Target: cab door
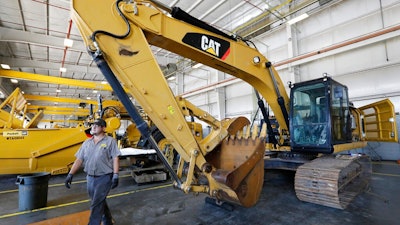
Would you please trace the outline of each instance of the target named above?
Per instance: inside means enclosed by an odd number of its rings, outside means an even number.
[[[398,142],[398,137],[396,119],[395,111],[393,105],[389,99],[385,99],[359,108],[361,112],[362,117],[363,121],[365,135],[365,139],[368,141],[397,142]]]

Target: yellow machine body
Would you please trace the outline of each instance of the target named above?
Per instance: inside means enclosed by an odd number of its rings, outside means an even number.
[[[81,124],[76,127],[72,128],[42,129],[38,128],[24,129],[0,129],[0,174],[20,174],[38,172],[49,172],[52,174],[60,174],[67,173],[75,158],[75,154],[85,139],[87,139],[84,126]]]
[[[184,99],[173,95],[151,50],[149,44],[153,44],[186,55],[196,55],[201,51],[182,45],[181,40],[188,30],[203,32],[202,30],[170,18],[159,11],[141,3],[127,4],[121,2],[120,6],[126,10],[128,19],[131,23],[131,34],[125,39],[117,39],[104,35],[99,35],[99,43],[108,63],[122,84],[141,106],[151,120],[168,140],[179,154],[181,160],[179,164],[177,175],[185,181],[178,187],[186,193],[193,192],[204,192],[217,199],[224,200],[249,207],[256,203],[261,192],[263,176],[263,158],[265,147],[263,136],[242,134],[244,128],[250,124],[246,118],[236,118],[219,121],[208,113],[196,107]],[[109,1],[99,4],[94,1],[74,1],[72,17],[79,29],[87,45],[93,48],[93,44],[87,38],[96,30],[106,30],[110,32],[120,34],[126,31],[125,25],[115,13],[115,2]],[[209,124],[212,128],[210,134],[202,140],[197,140],[184,116],[193,116]],[[242,72],[248,73],[256,72],[247,66],[247,62],[235,59],[236,53],[230,55],[226,60],[226,64],[242,64]],[[236,51],[251,50],[244,44],[232,44]],[[264,83],[256,80],[266,77],[259,72],[253,79],[264,87]],[[205,155],[214,151],[213,157],[216,161],[207,160]],[[96,13],[91,13],[87,7],[95,5]],[[205,57],[203,52],[201,59],[213,62],[212,57]],[[139,7],[140,14],[134,15],[135,6]],[[221,159],[230,161],[230,163],[218,163]],[[236,148],[229,151],[231,145],[242,146]],[[104,16],[102,21],[98,17],[99,13]],[[269,84],[265,89],[269,89],[273,85]],[[258,54],[254,49],[252,53]]]
[[[23,128],[36,127],[38,123],[43,116],[43,111],[39,110],[33,118],[28,118],[27,113],[27,102],[21,92],[19,88],[16,88],[0,105],[0,128],[9,128],[13,129],[18,128]]]
[[[38,172],[48,172],[55,174],[67,173],[75,158],[74,155],[82,143],[87,137],[85,132],[85,128],[82,123],[73,128],[65,128],[43,129],[37,128],[37,125],[40,121],[43,111],[37,111],[39,112],[30,119],[27,115],[27,101],[22,94],[18,87],[6,100],[2,102],[0,110],[0,174],[20,174]]]
[[[165,11],[175,15],[177,8],[171,9],[154,1],[126,1],[105,0],[101,1],[89,0],[81,1],[73,0],[71,17],[78,29],[91,55],[108,80],[115,81],[114,90],[120,98],[128,99],[126,92],[122,93],[122,88],[134,98],[169,142],[179,154],[181,159],[177,169],[177,179],[184,182],[176,186],[186,193],[205,193],[220,201],[225,201],[250,207],[256,204],[263,186],[266,127],[262,128],[260,134],[256,126],[252,132],[249,128],[250,122],[245,117],[229,118],[219,120],[181,97],[174,96],[149,45],[154,45],[232,75],[245,81],[255,88],[269,104],[279,125],[278,144],[268,146],[275,151],[280,150],[289,151],[289,109],[290,101],[280,77],[267,58],[254,48],[250,47],[246,41],[226,35],[211,29],[201,28],[205,23],[200,26],[166,15]],[[211,132],[204,138],[199,139],[186,119],[189,115],[211,126]],[[360,118],[359,125],[363,123],[361,114],[355,117]],[[355,146],[347,145],[347,150]],[[125,106],[132,104],[124,102]]]

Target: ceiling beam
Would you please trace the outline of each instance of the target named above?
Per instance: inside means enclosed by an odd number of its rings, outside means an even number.
[[[46,106],[30,105],[28,105],[27,108],[27,112],[33,113],[37,113],[39,110],[43,110],[44,112],[44,114],[55,114],[52,112],[64,113],[65,115],[69,115],[74,114],[72,115],[77,115],[76,113],[84,114],[85,115],[89,115],[89,109],[85,109],[76,107],[75,108],[67,107]]]
[[[60,111],[46,110],[42,110],[44,115],[69,115],[73,114],[75,116],[89,116],[89,110],[85,111],[74,111],[72,110],[68,111],[64,110]],[[37,113],[37,110],[35,109],[28,109],[27,112],[30,113]]]
[[[55,97],[51,96],[33,95],[28,95],[24,94],[24,98],[28,101],[47,101],[51,102],[68,103],[77,104],[82,103],[91,104],[95,105],[99,103],[98,102],[94,100],[81,99],[69,98]]]
[[[54,63],[45,61],[41,61],[24,59],[17,58],[3,57],[0,56],[0,61],[1,63],[10,65],[11,68],[34,68],[36,69],[41,68],[39,69],[54,70],[58,75],[60,68],[60,63],[58,62]],[[93,74],[101,74],[100,70],[95,66],[87,66],[73,65],[67,64],[69,65],[65,65],[69,73],[70,72],[88,73]]]
[[[34,101],[43,101],[54,102],[63,103],[76,104],[78,105],[84,103],[90,105],[90,104],[94,106],[93,109],[94,111],[98,110],[98,101],[83,99],[69,98],[55,97],[51,96],[31,95],[23,94],[24,98],[29,102]],[[103,110],[107,107],[114,107],[118,109],[121,115],[122,114],[126,114],[127,112],[123,105],[120,101],[114,100],[104,100],[102,103]]]
[[[66,119],[43,119],[39,122],[54,123],[69,123],[76,124],[81,123],[84,121],[82,120]]]
[[[29,32],[2,27],[0,27],[0,41],[7,42],[24,43],[29,44],[33,44],[43,46],[47,46],[55,48],[63,49],[65,48],[64,43],[64,38],[46,35]],[[69,51],[86,52],[86,47],[83,42],[84,41],[74,40],[73,47],[68,48]]]
[[[280,12],[281,18],[271,17],[269,15],[275,11],[278,12],[285,6],[292,3],[292,0],[288,0],[271,9],[266,11],[258,16],[252,19],[240,26],[234,29],[231,33],[236,33],[240,36],[246,39],[253,38],[258,35],[257,31],[264,31],[264,28],[268,28],[271,24],[288,17],[297,12],[305,8],[309,7],[315,3],[319,2],[319,0],[306,0],[291,6],[287,12]]]
[[[0,69],[0,77],[9,78],[19,79],[28,81],[32,81],[53,84],[66,85],[79,87],[92,89],[99,90],[112,91],[111,85],[107,84],[103,84],[99,82],[97,82],[82,80],[71,79],[53,76],[49,76],[30,73],[16,71],[10,70],[6,70]]]

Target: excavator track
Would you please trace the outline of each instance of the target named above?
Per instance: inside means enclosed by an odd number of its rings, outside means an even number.
[[[365,156],[337,155],[339,156],[323,156],[301,166],[297,169],[295,177],[295,189],[297,197],[302,201],[309,202],[339,209],[345,209],[354,198],[367,187],[372,170],[369,157]]]

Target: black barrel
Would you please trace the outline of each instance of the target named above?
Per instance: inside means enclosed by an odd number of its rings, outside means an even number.
[[[48,182],[50,177],[50,173],[42,172],[44,173],[40,173],[26,174],[17,176],[16,184],[19,185],[19,210],[22,211],[35,209],[39,208],[46,207],[47,203],[48,187]]]

